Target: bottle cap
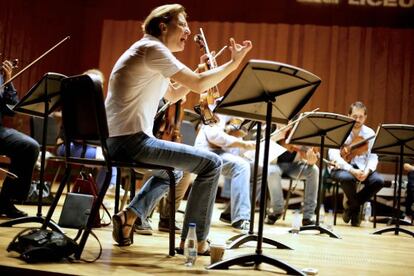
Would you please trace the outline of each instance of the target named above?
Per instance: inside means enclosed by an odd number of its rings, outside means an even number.
[[[307,275],[316,275],[318,274],[318,270],[316,268],[312,268],[308,267],[310,268],[303,268],[302,271],[304,273]]]
[[[189,223],[189,227],[196,227],[196,223]]]

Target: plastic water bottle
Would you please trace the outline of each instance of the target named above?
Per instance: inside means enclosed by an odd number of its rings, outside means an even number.
[[[319,222],[320,224],[324,224],[325,220],[325,211],[324,204],[322,204],[320,205],[319,214]]]
[[[196,228],[196,224],[194,223],[189,223],[189,228],[184,247],[184,254],[186,259],[185,264],[185,265],[190,267],[193,266],[196,260],[197,256],[197,243]]]
[[[331,209],[329,209],[326,219],[326,226],[328,230],[333,231],[333,210]]]
[[[371,216],[371,204],[370,202],[366,202],[364,208],[363,215],[364,213],[364,223],[367,224],[369,223],[369,220]]]
[[[292,226],[291,233],[296,234],[298,234],[300,230],[301,222],[300,214],[299,210],[295,210],[293,214],[294,216],[292,222]]]

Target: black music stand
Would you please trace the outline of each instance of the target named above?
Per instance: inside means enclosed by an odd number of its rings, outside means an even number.
[[[376,137],[371,152],[379,154],[394,155],[399,156],[399,180],[397,198],[397,206],[394,217],[395,223],[395,227],[384,228],[373,233],[374,234],[380,234],[394,231],[395,235],[398,235],[400,231],[414,237],[414,232],[401,228],[400,225],[399,215],[401,202],[401,194],[403,171],[404,156],[414,156],[414,125],[392,124],[381,124],[378,129]]]
[[[386,162],[395,163],[394,185],[393,190],[393,203],[392,207],[393,211],[396,207],[397,201],[397,187],[399,172],[399,156],[383,155],[379,155],[378,158],[380,162]],[[379,223],[384,223],[388,225],[391,225],[396,224],[396,219],[393,214],[393,216],[391,217],[387,217],[379,218],[377,217],[374,221],[374,228],[376,228],[376,224]],[[398,218],[400,225],[411,225],[411,223],[404,220],[399,217]],[[404,163],[408,162],[412,162],[414,160],[411,158],[405,158]],[[374,201],[376,201],[376,199],[377,195],[374,195]]]
[[[58,106],[60,98],[60,81],[67,76],[64,75],[50,72],[44,75],[15,106],[9,106],[13,111],[43,118],[43,129],[41,151],[41,162],[38,189],[39,193],[38,202],[38,207],[36,216],[25,217],[14,219],[1,223],[0,227],[8,227],[23,223],[31,223],[35,222],[43,224],[45,219],[42,215],[42,203],[44,180],[46,145],[48,118],[49,114],[55,110]],[[52,229],[63,233],[63,230],[55,223],[51,221],[48,226]]]
[[[325,147],[330,148],[340,148],[343,144],[352,130],[355,123],[355,121],[349,117],[337,114],[324,112],[315,112],[295,124],[289,136],[286,140],[286,143],[309,146],[320,147],[319,167],[320,171],[319,176],[316,215],[316,221],[315,225],[309,225],[300,227],[300,231],[313,230],[317,230],[321,233],[327,233],[330,237],[339,238],[335,233],[319,225],[319,212],[321,201],[321,196],[323,181],[323,175],[324,153]]]
[[[214,112],[266,122],[264,159],[263,166],[262,181],[260,201],[260,210],[256,252],[253,254],[248,254],[218,262],[207,267],[209,269],[227,269],[231,266],[236,265],[255,265],[256,267],[262,263],[270,264],[283,270],[290,275],[304,275],[301,271],[284,262],[262,254],[263,229],[267,183],[271,127],[272,122],[286,123],[298,113],[301,108],[305,105],[321,82],[319,78],[311,73],[299,68],[284,64],[275,62],[260,60],[250,60],[239,74],[226,93],[223,99],[215,108]],[[255,168],[257,173],[258,159],[259,155],[256,153]],[[253,233],[253,223],[254,219],[251,219],[251,225],[249,233]],[[251,206],[255,206],[255,198],[254,197]],[[253,191],[256,191],[254,182]],[[252,207],[252,213],[254,213],[254,207]]]

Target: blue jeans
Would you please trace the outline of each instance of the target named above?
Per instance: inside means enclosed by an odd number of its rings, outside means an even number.
[[[268,185],[270,193],[270,208],[273,209],[268,212],[272,215],[283,213],[284,203],[282,186],[281,184],[282,174],[285,174],[294,179],[295,179],[300,175],[300,180],[306,180],[304,196],[303,219],[311,219],[315,211],[317,202],[318,179],[319,175],[319,168],[315,165],[303,165],[297,162],[291,163],[279,163],[275,165],[270,165],[269,170]],[[301,169],[303,173],[300,173]]]
[[[81,144],[71,143],[71,147],[70,151],[72,157],[81,157],[84,149],[82,145]],[[85,158],[94,159],[96,158],[96,154],[97,150],[96,147],[92,146],[87,146],[85,150],[84,156]],[[96,182],[98,186],[98,190],[99,190],[103,183],[105,176],[105,168],[100,168],[98,171],[96,178]],[[56,154],[59,156],[65,156],[65,144],[62,144],[57,147]],[[112,175],[110,183],[111,185],[115,185],[116,183],[117,173],[117,169],[116,168],[112,168]]]
[[[357,179],[349,172],[341,169],[337,170],[332,170],[331,177],[335,179],[340,182],[342,188],[348,200],[348,204],[350,209],[355,210],[359,208],[374,195],[384,186],[384,179],[379,173],[375,171],[370,174],[362,183],[365,186],[359,191],[357,191],[358,187],[357,183]]]
[[[188,223],[196,223],[197,240],[206,240],[209,232],[214,202],[217,191],[217,186],[222,164],[220,157],[211,152],[186,145],[158,139],[140,132],[135,134],[108,138],[109,153],[114,160],[123,161],[136,161],[174,167],[178,171],[174,172],[178,181],[181,177],[183,170],[197,174],[192,186],[188,200],[184,220],[184,224],[181,236],[182,240],[186,238],[188,230]],[[168,192],[169,186],[169,178],[165,171],[153,172],[153,175],[144,185],[140,191],[129,204],[128,208],[134,212],[141,218],[146,218],[157,202]]]
[[[243,158],[239,156],[229,153],[222,151],[215,151],[222,159],[223,163],[222,174],[225,178],[230,184],[230,210],[225,210],[223,213],[227,213],[230,211],[231,215],[231,222],[234,223],[240,220],[250,220],[250,172],[251,174],[250,162]]]
[[[0,126],[0,154],[6,155],[12,160],[9,169],[10,171],[19,177],[16,179],[12,179],[8,176],[4,181],[0,196],[0,204],[5,204],[13,199],[21,200],[22,201],[26,199],[31,185],[32,173],[40,151],[38,143],[32,138],[24,134],[17,131],[17,130]]]

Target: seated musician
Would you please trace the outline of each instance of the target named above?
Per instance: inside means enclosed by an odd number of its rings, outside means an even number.
[[[17,209],[13,203],[13,199],[22,202],[27,198],[31,184],[33,170],[40,151],[38,143],[32,138],[14,129],[3,126],[2,121],[3,115],[11,115],[15,114],[5,104],[16,104],[18,100],[17,92],[11,82],[0,89],[0,154],[8,156],[11,160],[9,171],[17,175],[17,180],[7,176],[1,189],[0,198],[0,216],[4,215],[9,218],[17,218],[27,216],[27,213]],[[12,75],[12,63],[9,61],[4,61],[0,70],[0,85],[8,81]]]
[[[199,131],[194,145],[198,148],[206,149],[215,153],[221,157],[223,163],[222,174],[230,183],[230,203],[226,209],[221,213],[220,220],[231,224],[234,229],[240,231],[245,231],[249,230],[250,224],[250,214],[251,210],[250,203],[250,189],[251,165],[249,161],[239,155],[238,149],[247,150],[255,150],[255,142],[251,141],[243,141],[241,137],[237,137],[226,132],[226,126],[232,118],[228,116],[218,115],[219,121],[217,124],[209,125],[203,125]]]
[[[406,192],[407,194],[405,202],[406,211],[405,212],[408,219],[412,220],[414,211],[413,209],[414,195],[414,165],[409,164],[405,162],[404,167],[404,168],[407,172],[408,183],[407,184],[407,190]]]
[[[177,59],[172,53],[183,51],[190,32],[186,19],[184,8],[178,4],[156,7],[145,20],[143,25],[144,37],[132,45],[117,61],[111,73],[106,104],[110,138],[108,139],[109,153],[115,160],[135,161],[175,167],[177,181],[181,175],[180,171],[188,171],[196,174],[188,200],[181,237],[180,250],[183,250],[189,222],[196,223],[196,228],[199,254],[208,253],[207,237],[209,232],[213,208],[222,161],[217,155],[211,152],[186,145],[158,139],[153,136],[152,129],[159,100],[164,97],[171,102],[176,102],[191,91],[201,93],[216,85],[240,66],[241,62],[252,47],[251,42],[246,40],[241,46],[231,39],[229,48],[231,56],[229,61],[213,70],[200,73],[195,73]],[[154,205],[169,189],[169,180],[165,171],[158,171],[148,180],[126,209],[113,216],[113,238],[120,245],[130,245],[133,241],[133,225],[137,217],[146,218]],[[179,87],[169,86],[170,79],[182,86]]]
[[[303,215],[302,224],[303,226],[315,224],[312,218],[316,209],[318,184],[319,173],[319,169],[316,164],[318,160],[317,153],[311,148],[289,145],[285,145],[289,150],[279,156],[276,163],[271,163],[269,167],[268,185],[270,197],[270,205],[267,209],[267,215],[265,223],[269,224],[273,224],[282,216],[284,209],[284,203],[283,192],[281,182],[283,173],[294,179],[306,180],[303,207]]]
[[[384,179],[376,170],[378,162],[378,156],[370,152],[374,142],[375,132],[364,124],[367,118],[367,107],[361,102],[354,102],[349,108],[348,116],[356,121],[353,128],[342,149],[329,149],[328,153],[329,159],[337,163],[339,169],[332,170],[331,177],[339,181],[347,199],[344,202],[344,208],[343,219],[345,223],[351,222],[351,226],[359,226],[361,222],[361,214],[363,204],[379,191],[384,186]],[[349,150],[352,141],[357,141],[360,146],[352,151]],[[366,149],[362,152],[363,146],[360,142],[365,142]],[[359,183],[365,184],[363,188],[359,190]]]

